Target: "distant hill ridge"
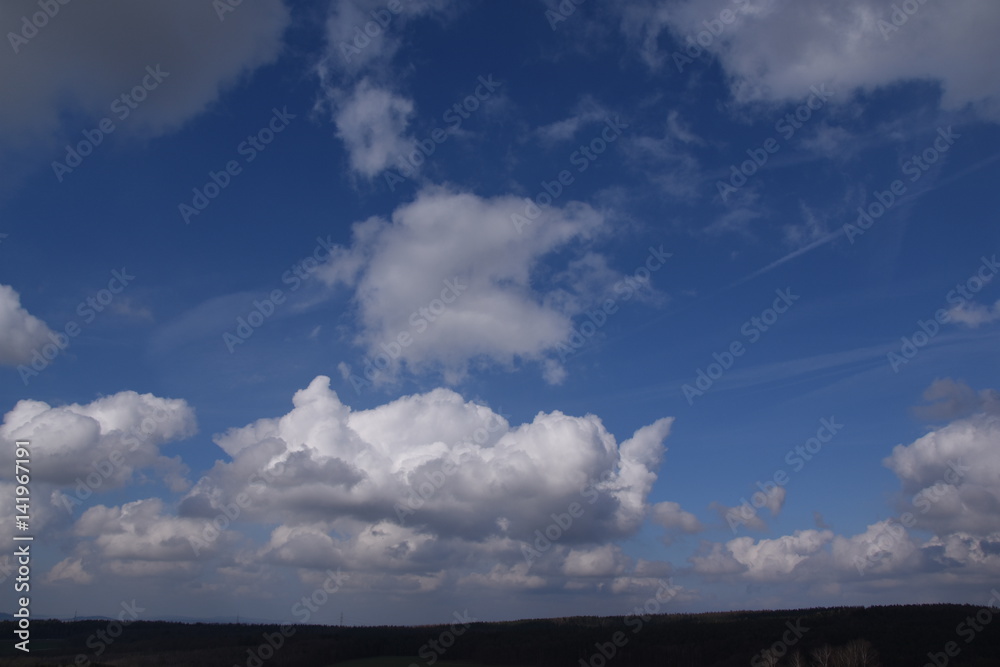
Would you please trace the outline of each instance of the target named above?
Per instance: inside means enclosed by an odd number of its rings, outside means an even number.
[[[1000,667],[1000,616],[993,622],[993,609],[970,605],[930,604],[761,611],[714,612],[647,616],[574,617],[473,623],[457,628],[449,625],[353,627],[323,626],[280,626],[274,622],[207,623],[203,620],[137,621],[125,627],[101,657],[101,663],[137,665],[183,664],[188,665],[279,664],[285,667],[334,664],[365,659],[368,667],[420,664],[509,667],[664,667],[779,667],[799,665],[838,667],[943,667]],[[107,619],[67,621],[35,619],[32,623],[33,654],[32,665],[72,664],[79,654],[93,656],[93,639],[115,622]],[[21,663],[13,647],[11,620],[0,621],[0,653],[3,665]]]

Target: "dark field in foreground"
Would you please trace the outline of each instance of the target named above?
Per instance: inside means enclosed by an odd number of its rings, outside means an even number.
[[[919,667],[930,664],[936,667],[1000,667],[1000,610],[969,605],[912,605],[894,606],[617,617],[586,617],[471,624],[461,633],[452,633],[449,626],[391,627],[282,626],[268,625],[182,623],[142,621],[111,629],[107,620],[32,622],[30,656],[14,649],[13,622],[0,622],[0,664],[9,665],[221,666],[278,667],[337,665],[341,667],[582,667],[628,667],[632,666],[717,667],[792,665]],[[106,643],[109,631],[120,635]],[[827,662],[814,662],[828,652]],[[796,652],[804,660],[794,663]]]
[[[367,658],[336,663],[336,667],[409,667],[413,665],[423,666],[427,663],[417,656],[383,656],[385,657]],[[484,667],[489,663],[484,663],[460,661],[441,661],[433,663],[438,667]],[[517,667],[504,665],[493,665],[490,667]]]

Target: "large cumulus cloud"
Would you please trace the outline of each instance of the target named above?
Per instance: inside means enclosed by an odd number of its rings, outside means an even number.
[[[115,506],[93,505],[73,524],[74,549],[50,574],[50,579],[89,583],[103,576],[158,577],[184,582],[212,570],[224,578],[262,568],[273,572],[290,568],[303,574],[339,568],[352,573],[352,586],[387,586],[396,591],[426,592],[447,587],[557,589],[572,585],[592,588],[618,580],[654,584],[652,563],[631,560],[614,542],[637,532],[649,510],[648,497],[656,480],[672,419],[661,418],[619,443],[594,414],[576,417],[557,412],[539,413],[529,422],[513,426],[507,417],[444,388],[409,396],[366,410],[352,410],[330,389],[328,377],[320,376],[294,395],[292,411],[278,417],[262,419],[215,436],[215,442],[229,458],[218,462],[173,506],[156,497]]]
[[[540,413],[530,422],[514,427],[502,415],[444,388],[401,398],[369,410],[351,411],[329,387],[329,378],[321,376],[294,395],[294,410],[277,419],[264,419],[217,436],[216,443],[234,458],[231,462],[220,463],[196,485],[185,506],[196,507],[195,497],[217,506],[252,485],[253,469],[276,470],[253,512],[291,522],[328,522],[348,518],[368,523],[383,521],[398,523],[436,536],[478,541],[497,535],[526,540],[574,501],[590,509],[566,534],[569,541],[601,540],[632,533],[641,523],[672,420],[660,419],[619,444],[594,414],[576,418],[559,412]]]

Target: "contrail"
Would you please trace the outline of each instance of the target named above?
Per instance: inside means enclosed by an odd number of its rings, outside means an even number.
[[[842,227],[805,246],[798,249],[728,285],[723,289],[730,289],[768,272],[781,265],[805,253],[830,242],[845,233],[845,229]],[[947,185],[987,166],[1000,159],[1000,151],[936,184],[927,188],[913,193],[900,199],[908,203],[913,200],[931,191]]]
[[[767,272],[809,251],[833,241],[844,233],[843,227],[829,233],[806,246],[798,249],[730,284],[724,289],[730,289]]]

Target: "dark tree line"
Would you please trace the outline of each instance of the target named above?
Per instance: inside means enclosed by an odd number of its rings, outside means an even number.
[[[980,608],[967,605],[899,605],[770,611],[658,615],[644,618],[582,617],[473,624],[441,655],[441,661],[462,660],[488,665],[520,665],[526,667],[579,667],[583,665],[614,667],[922,667],[929,662],[928,654],[940,654],[949,641],[960,651],[947,659],[948,667],[1000,667],[1000,615],[968,641],[955,630]],[[417,658],[419,650],[449,626],[361,627],[297,626],[278,650],[257,653],[267,635],[280,631],[277,625],[193,624],[144,621],[133,622],[98,659],[86,644],[89,637],[107,626],[107,621],[35,621],[32,625],[32,654],[28,657],[13,648],[13,623],[0,622],[0,665],[72,665],[78,653],[86,655],[92,665],[246,665],[250,656],[260,654],[262,666],[331,665],[341,661],[376,656],[412,656],[418,665],[428,664]]]

